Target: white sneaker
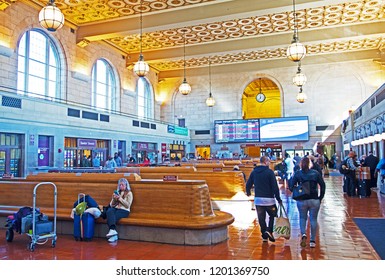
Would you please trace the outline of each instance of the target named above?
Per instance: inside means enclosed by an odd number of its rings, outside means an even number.
[[[310,241],[310,248],[315,248],[316,246],[316,242],[314,241]]]
[[[118,241],[118,235],[114,235],[108,239],[108,243],[109,241],[110,243]]]
[[[118,234],[116,230],[110,229],[108,233],[106,235],[107,238],[114,236]]]

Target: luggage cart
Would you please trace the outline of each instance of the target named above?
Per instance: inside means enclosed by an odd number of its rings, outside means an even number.
[[[34,187],[33,194],[33,211],[32,228],[32,232],[26,234],[31,238],[31,242],[27,245],[27,248],[32,252],[34,251],[36,243],[37,244],[44,244],[49,240],[47,239],[52,239],[52,247],[54,248],[56,244],[57,237],[56,232],[56,222],[57,200],[57,188],[55,184],[51,182],[40,182]],[[36,197],[37,189],[43,185],[51,185],[54,189],[54,207],[53,228],[53,232],[52,230],[48,233],[38,234],[36,231]]]

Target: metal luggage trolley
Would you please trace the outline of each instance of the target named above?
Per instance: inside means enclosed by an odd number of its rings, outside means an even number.
[[[44,244],[49,240],[47,239],[52,239],[52,247],[54,248],[56,244],[57,237],[56,232],[56,222],[57,200],[57,188],[55,184],[51,182],[40,182],[34,187],[33,194],[33,210],[32,229],[32,233],[27,233],[27,235],[31,237],[31,241],[28,245],[28,249],[33,252],[36,244]],[[54,212],[53,231],[40,235],[36,233],[36,195],[38,187],[42,185],[51,185],[54,189]]]

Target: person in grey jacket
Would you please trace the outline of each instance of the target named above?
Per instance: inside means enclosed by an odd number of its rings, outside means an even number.
[[[277,181],[274,172],[269,167],[270,159],[266,156],[262,156],[260,160],[261,165],[255,167],[251,173],[248,180],[246,184],[246,193],[248,196],[251,195],[251,189],[254,185],[254,202],[256,206],[256,210],[262,236],[264,242],[270,241],[275,243],[275,237],[274,239],[273,234],[274,219],[277,215],[277,208],[275,200],[277,200],[279,204],[282,204],[282,198],[281,200]],[[268,225],[266,223],[266,212],[269,216],[269,220]]]

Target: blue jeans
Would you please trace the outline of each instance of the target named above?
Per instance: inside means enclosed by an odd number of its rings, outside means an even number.
[[[124,210],[111,207],[109,208],[108,209],[106,214],[107,218],[107,223],[110,229],[115,229],[117,223],[121,218],[125,218],[128,217],[130,212],[125,210]]]
[[[276,205],[264,206],[260,206],[256,205],[256,211],[258,216],[258,220],[260,227],[261,233],[262,235],[267,231],[271,233],[273,232],[274,220],[274,219],[277,215],[277,209]],[[266,212],[269,216],[269,220],[268,227],[266,224]]]
[[[310,221],[310,239],[311,241],[315,241],[316,234],[317,228],[317,219],[320,208],[320,203],[321,203],[319,199],[309,199],[307,200],[297,201],[297,208],[299,213],[299,217],[300,225],[301,235],[306,234],[307,221],[308,217],[308,213],[309,213]]]

